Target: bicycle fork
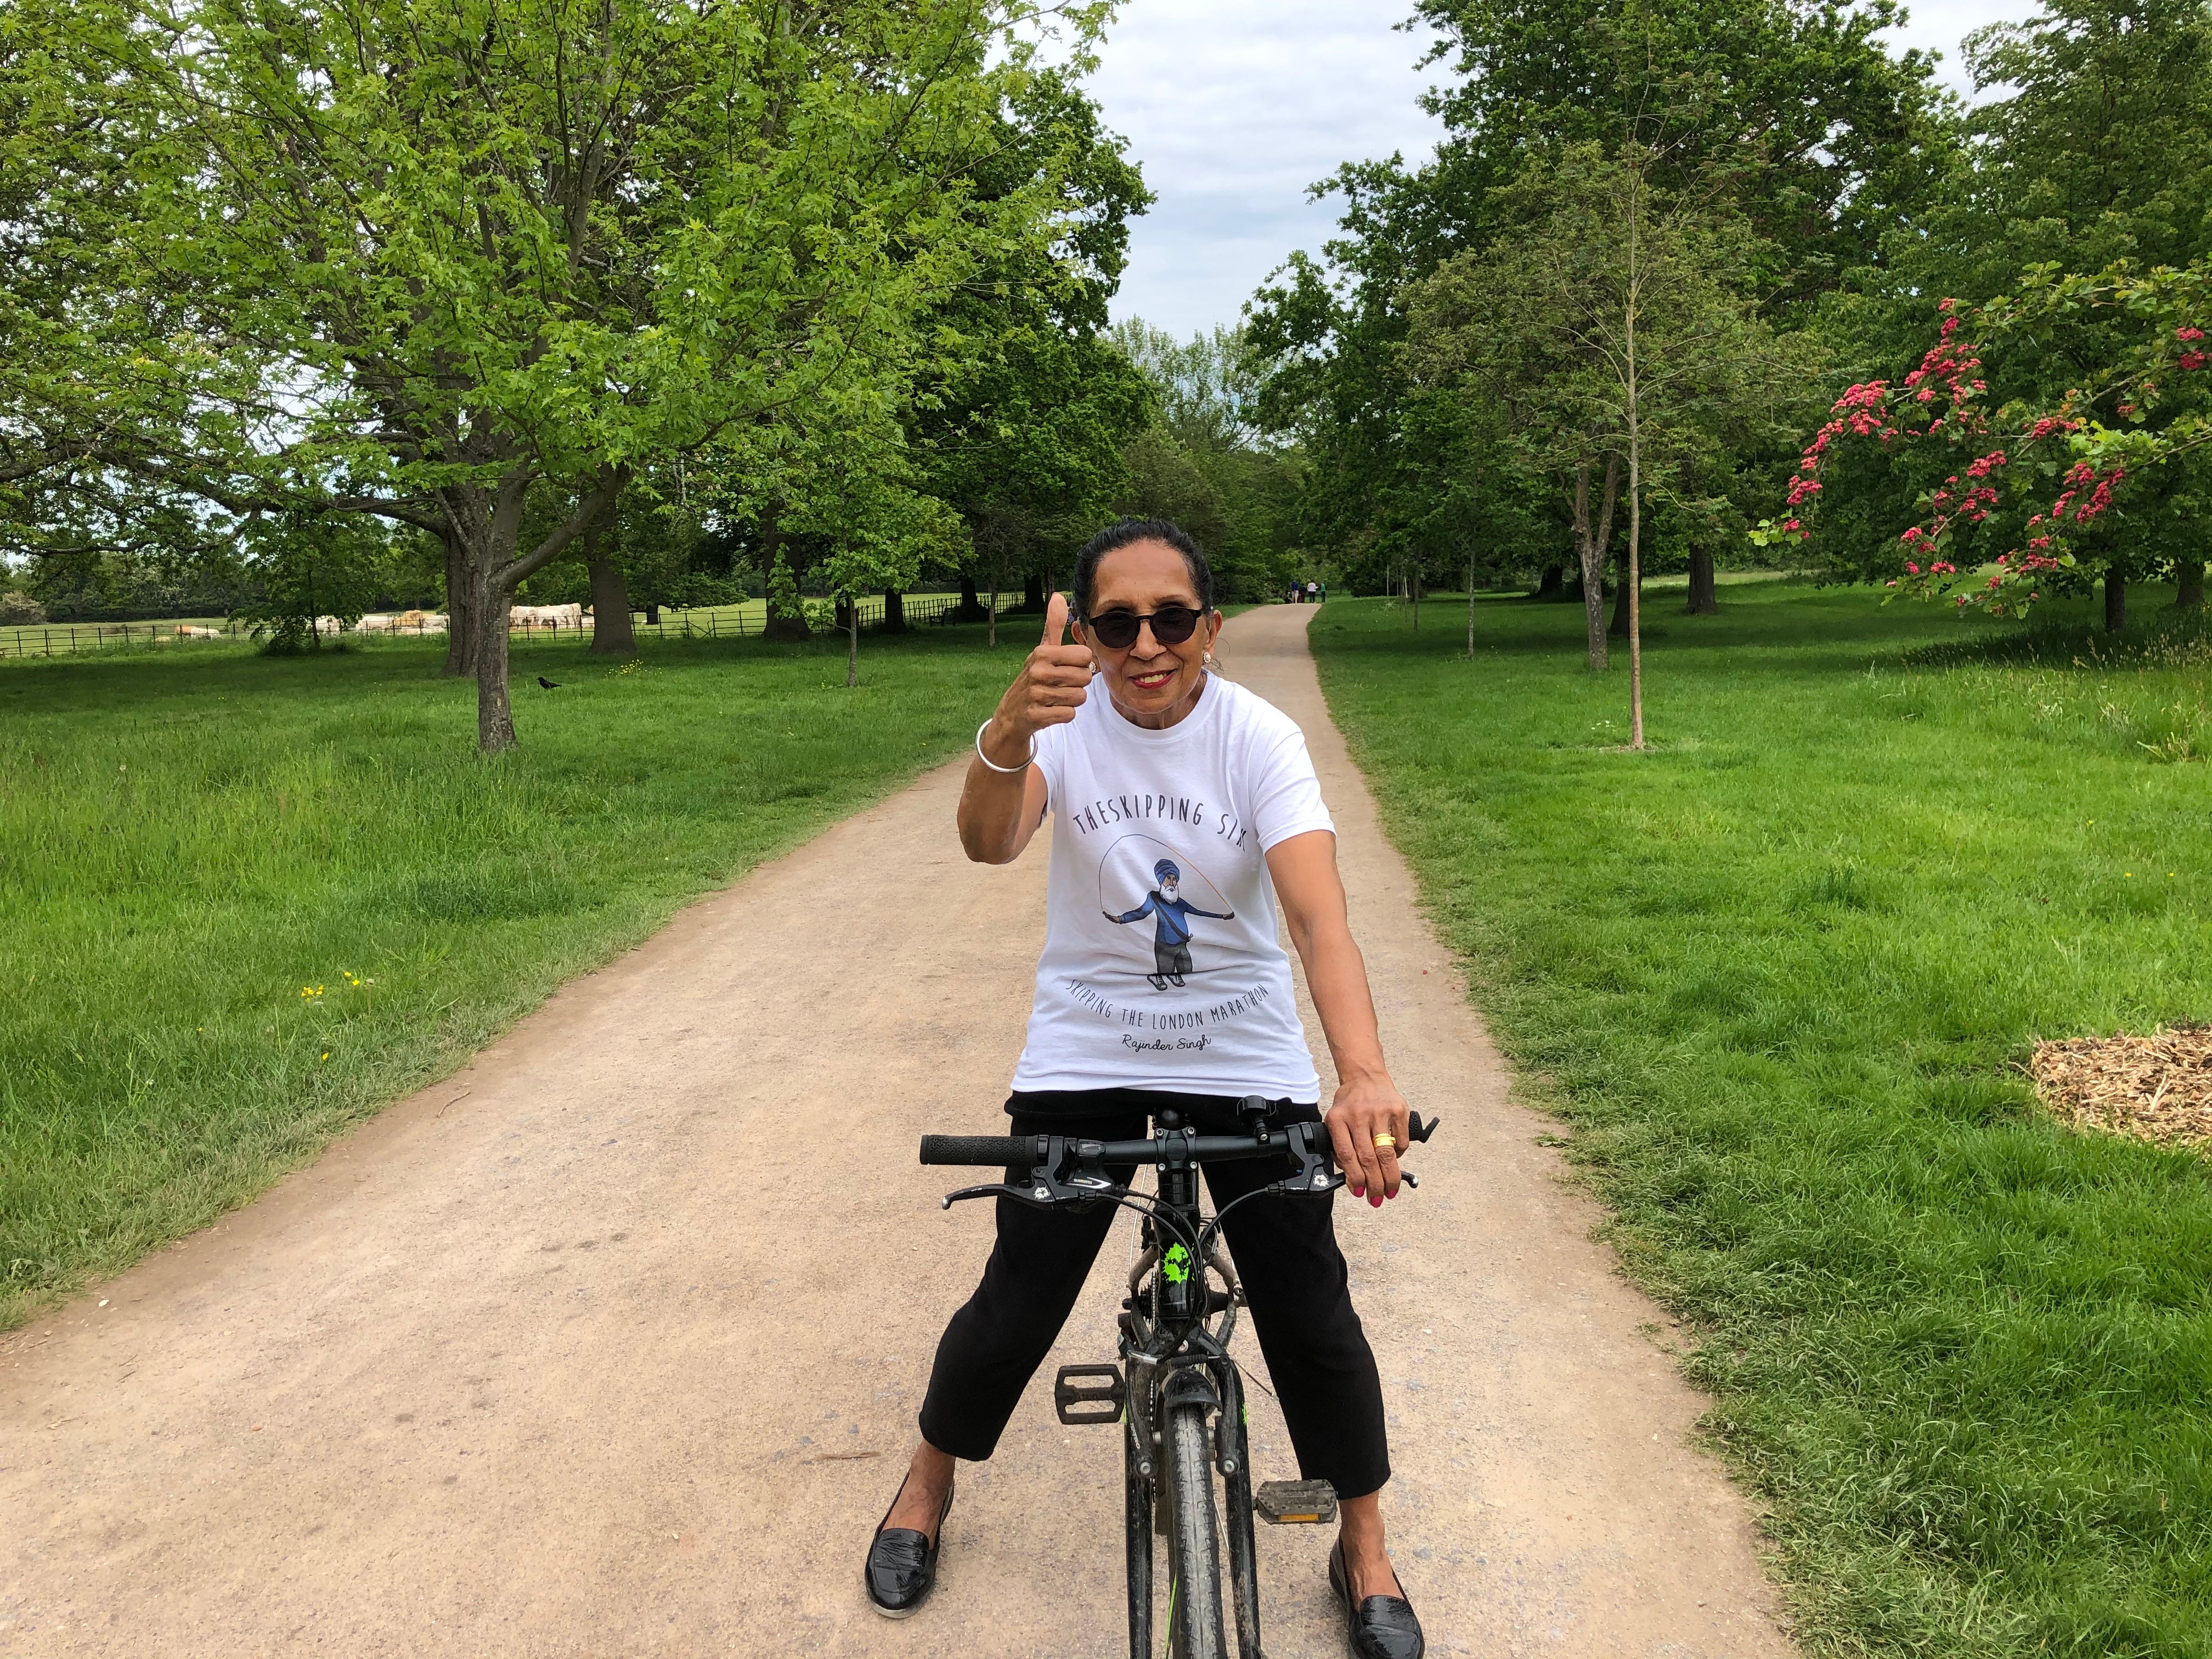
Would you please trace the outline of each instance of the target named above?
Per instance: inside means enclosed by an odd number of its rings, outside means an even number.
[[[1253,1493],[1250,1477],[1247,1417],[1241,1378],[1237,1366],[1224,1357],[1212,1364],[1222,1402],[1216,1425],[1217,1465],[1223,1475],[1226,1498],[1224,1517],[1238,1650],[1247,1659],[1261,1659]]]

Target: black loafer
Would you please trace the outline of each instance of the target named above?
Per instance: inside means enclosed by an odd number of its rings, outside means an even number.
[[[933,1589],[945,1520],[951,1508],[955,1488],[949,1486],[934,1531],[936,1537],[912,1528],[890,1528],[879,1522],[864,1566],[864,1585],[874,1611],[889,1619],[904,1619],[918,1612]]]
[[[1422,1659],[1425,1647],[1420,1625],[1407,1599],[1401,1595],[1370,1595],[1354,1604],[1339,1540],[1329,1557],[1329,1577],[1332,1587],[1345,1606],[1352,1649],[1360,1659]]]

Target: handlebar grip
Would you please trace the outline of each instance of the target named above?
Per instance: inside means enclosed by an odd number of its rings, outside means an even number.
[[[931,1134],[921,1137],[919,1162],[924,1165],[1030,1166],[1036,1158],[1037,1138],[1034,1136],[963,1136]]]

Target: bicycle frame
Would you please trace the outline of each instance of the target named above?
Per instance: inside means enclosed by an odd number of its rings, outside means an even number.
[[[1241,1373],[1227,1351],[1243,1296],[1234,1268],[1218,1244],[1180,1272],[1166,1251],[1185,1247],[1171,1238],[1163,1249],[1163,1235],[1181,1226],[1202,1240],[1212,1237],[1202,1218],[1196,1163],[1162,1163],[1154,1210],[1175,1218],[1164,1229],[1150,1215],[1144,1220],[1143,1249],[1129,1276],[1130,1294],[1119,1346],[1127,1386],[1127,1415],[1124,1439],[1125,1518],[1130,1656],[1134,1659],[1150,1659],[1152,1628],[1152,1522],[1160,1420],[1171,1389],[1181,1401],[1202,1389],[1208,1395],[1214,1420],[1215,1467],[1223,1480],[1231,1585],[1239,1653],[1249,1659],[1260,1657],[1259,1605],[1247,1424]],[[1221,1275],[1226,1294],[1218,1328],[1207,1328],[1213,1308],[1207,1273]]]

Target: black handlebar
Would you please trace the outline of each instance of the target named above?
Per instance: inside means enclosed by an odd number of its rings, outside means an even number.
[[[1179,1132],[1170,1137],[1097,1143],[1096,1160],[1107,1164],[1158,1164],[1165,1155],[1202,1161],[1231,1161],[1282,1153],[1290,1150],[1289,1136],[1279,1130],[1261,1139],[1255,1135],[1184,1135]],[[1029,1169],[1046,1157],[1048,1136],[961,1136],[930,1134],[921,1137],[919,1162],[925,1165],[990,1166]],[[1436,1119],[1425,1122],[1417,1111],[1409,1116],[1409,1140],[1425,1141],[1437,1126]]]
[[[1027,1166],[1039,1157],[1038,1136],[965,1136],[928,1134],[921,1139],[920,1163],[926,1165]]]

